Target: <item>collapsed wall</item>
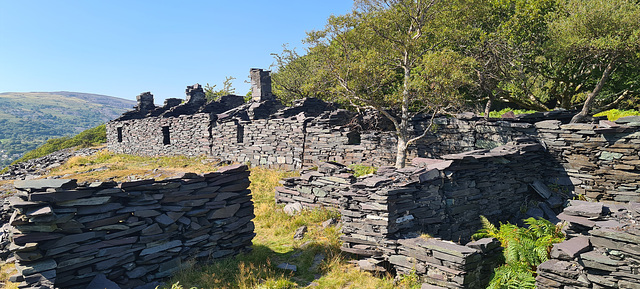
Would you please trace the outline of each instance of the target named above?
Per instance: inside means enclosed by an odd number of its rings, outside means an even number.
[[[11,250],[15,252],[18,275],[13,278],[20,283],[19,288],[85,288],[97,274],[103,274],[124,288],[131,288],[153,282],[169,276],[192,259],[210,260],[231,256],[250,249],[252,239],[255,235],[253,221],[253,206],[249,189],[248,168],[243,165],[235,165],[202,175],[187,173],[181,177],[159,181],[153,179],[119,183],[111,182],[98,182],[79,186],[75,180],[51,179],[23,181],[16,181],[15,186],[20,192],[10,203],[16,210],[10,221],[15,230],[11,238]]]
[[[567,240],[553,246],[550,259],[537,267],[536,288],[590,288],[640,288],[640,203],[616,204],[608,204],[577,201],[573,200],[560,217],[568,223],[567,234]]]

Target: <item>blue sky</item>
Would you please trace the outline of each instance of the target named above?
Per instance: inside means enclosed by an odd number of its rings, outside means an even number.
[[[268,68],[274,62],[271,53],[281,53],[283,43],[300,48],[307,31],[322,29],[330,15],[340,15],[352,10],[352,0],[294,1],[171,1],[99,0],[76,1],[52,0],[30,1],[0,0],[0,92],[69,91],[101,94],[132,99],[141,92],[150,91],[155,95],[156,104],[160,105],[165,98],[174,97],[184,98],[185,86],[196,83],[221,85],[226,76],[236,77],[233,84],[238,95],[249,91],[248,78],[250,68]]]

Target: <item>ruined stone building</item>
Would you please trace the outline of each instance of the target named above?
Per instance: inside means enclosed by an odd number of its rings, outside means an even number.
[[[362,164],[378,166],[392,165],[395,159],[396,139],[393,129],[375,114],[359,115],[318,99],[304,99],[296,101],[292,107],[285,107],[272,95],[269,71],[251,69],[251,80],[253,95],[251,101],[245,103],[242,96],[228,95],[207,104],[203,88],[198,84],[187,87],[185,100],[170,98],[161,107],[155,106],[151,92],[137,96],[138,104],[133,110],[106,124],[108,149],[114,152],[148,156],[165,155],[210,156],[226,161],[294,170],[316,166],[321,162],[332,161],[347,164]],[[464,114],[453,117],[440,117],[435,119],[437,129],[409,148],[408,158],[423,157],[439,159],[446,155],[494,148],[526,139],[539,143],[544,147],[548,159],[544,177],[546,182],[566,185],[593,199],[636,200],[640,183],[638,147],[640,140],[640,120],[631,117],[615,123],[597,119],[585,124],[567,124],[573,114],[565,111],[551,111],[524,115],[509,119],[486,119],[470,114]],[[412,119],[412,127],[418,135],[428,123],[428,117]],[[621,185],[629,182],[635,185]]]

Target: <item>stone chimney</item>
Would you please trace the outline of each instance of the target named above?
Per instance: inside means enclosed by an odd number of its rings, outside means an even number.
[[[137,101],[137,103],[136,110],[145,112],[148,111],[154,110],[156,108],[154,102],[154,96],[149,92],[145,92],[143,93],[142,93],[136,97]]]
[[[251,82],[252,94],[252,100],[258,102],[269,100],[273,99],[274,97],[271,91],[271,82],[270,71],[265,71],[262,69],[252,68],[250,71]]]
[[[206,103],[206,99],[204,91],[201,85],[199,84],[195,84],[192,86],[187,86],[186,93],[186,103],[190,105],[201,106]]]

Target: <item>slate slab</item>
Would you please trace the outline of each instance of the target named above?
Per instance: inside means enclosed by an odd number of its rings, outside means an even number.
[[[148,255],[168,250],[169,249],[177,247],[182,246],[182,242],[179,240],[175,240],[156,246],[148,248],[145,249],[141,251],[140,256]]]
[[[582,253],[587,252],[591,248],[590,243],[588,238],[583,236],[579,236],[563,242],[554,245],[552,249],[551,254],[552,258],[558,258],[564,260],[569,260],[577,256]]]
[[[292,272],[297,272],[297,266],[292,264],[286,263],[281,263],[277,265],[277,268],[285,270],[294,271]]]
[[[14,181],[14,186],[16,189],[20,189],[24,190],[28,189],[37,190],[43,190],[49,188],[54,188],[71,189],[77,187],[77,180],[73,179],[40,179],[36,180],[18,180]]]
[[[574,216],[580,216],[582,217],[593,218],[601,216],[603,212],[603,203],[595,202],[571,202],[572,205],[564,209],[563,213]]]
[[[122,289],[116,283],[112,281],[107,279],[107,278],[104,274],[100,273],[100,274],[96,275],[89,285],[85,288],[88,289]]]
[[[537,180],[530,184],[530,185],[539,195],[545,199],[549,199],[552,195],[553,193],[544,183],[539,180]]]
[[[34,274],[46,271],[57,268],[57,263],[52,259],[48,259],[50,260],[45,260],[40,262],[25,264],[20,263],[16,265],[16,268],[21,275],[25,276]]]

